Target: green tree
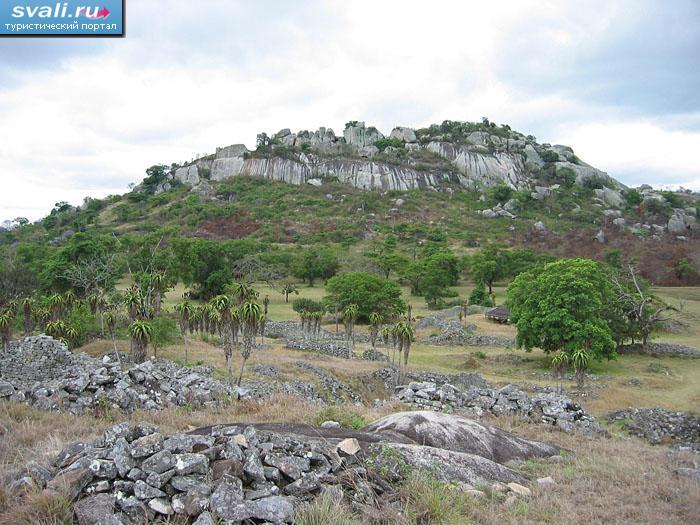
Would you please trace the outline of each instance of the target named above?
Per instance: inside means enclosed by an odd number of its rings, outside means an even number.
[[[458,294],[449,288],[458,283],[459,273],[459,261],[450,251],[440,250],[416,261],[408,267],[404,275],[411,284],[411,290],[413,294],[423,296],[430,307],[439,306],[443,297],[454,297]]]
[[[475,282],[482,282],[487,286],[489,295],[493,293],[492,286],[495,281],[508,275],[509,271],[509,264],[507,252],[499,247],[495,246],[489,246],[472,255],[467,261],[467,265],[470,273]]]
[[[381,269],[386,279],[389,279],[391,272],[399,272],[408,265],[408,260],[405,258],[395,253],[385,253],[377,256],[374,260],[378,268]]]
[[[613,291],[607,275],[598,263],[584,259],[562,259],[531,270],[517,276],[507,289],[507,303],[510,309],[511,319],[517,329],[517,345],[530,352],[536,346],[548,353],[562,351],[573,357],[575,351],[584,350],[592,359],[615,358],[615,344],[610,326],[604,316],[605,305],[613,300]]]
[[[292,268],[294,276],[304,280],[308,280],[310,286],[313,286],[315,280],[320,279],[327,280],[335,275],[339,267],[339,262],[336,256],[330,250],[323,248],[311,248],[304,251],[297,259]]]
[[[406,306],[402,298],[400,286],[394,281],[386,280],[377,275],[360,272],[355,272],[337,275],[329,280],[326,287],[327,296],[323,299],[329,311],[335,311],[336,305],[340,311],[350,304],[358,305],[358,320],[368,320],[371,312],[379,312],[388,318],[399,314],[405,311]]]
[[[294,283],[287,282],[282,285],[281,293],[285,296],[285,303],[286,303],[290,302],[288,301],[289,295],[293,293],[293,294],[298,295],[299,291],[297,287]]]

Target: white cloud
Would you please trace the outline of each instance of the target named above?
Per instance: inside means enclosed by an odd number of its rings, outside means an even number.
[[[287,2],[173,1],[163,10],[162,3],[145,0],[129,7],[128,38],[81,50],[74,46],[59,64],[13,69],[13,83],[0,92],[0,156],[3,160],[0,219],[23,215],[35,219],[45,214],[59,199],[78,203],[84,195],[97,196],[125,190],[128,183],[140,181],[147,166],[160,162],[184,161],[222,145],[244,142],[252,147],[257,132],[282,128],[313,129],[324,124],[339,130],[348,119],[366,120],[387,131],[395,124],[420,126],[446,119],[474,120],[486,116],[547,141],[569,143],[585,160],[629,182],[697,182],[693,145],[698,143],[697,125],[674,127],[639,118],[623,105],[587,100],[587,89],[604,90],[608,78],[568,76],[577,71],[577,60],[589,60],[630,33],[639,21],[656,15],[632,2],[596,2],[572,11],[567,3],[529,0],[515,4],[449,1],[428,4],[417,1],[320,1],[293,5]]]

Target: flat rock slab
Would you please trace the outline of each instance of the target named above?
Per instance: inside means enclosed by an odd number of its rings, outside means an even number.
[[[523,460],[535,457],[547,457],[560,454],[561,448],[550,444],[522,439],[495,427],[484,425],[463,417],[428,411],[412,411],[395,413],[380,419],[362,429],[362,431],[405,439],[409,439],[415,444],[477,455],[499,463],[504,463],[510,460]]]
[[[317,440],[334,445],[351,442],[356,443],[362,452],[368,454],[372,445],[388,446],[400,453],[405,463],[416,468],[431,469],[441,480],[460,481],[474,485],[495,482],[525,482],[522,476],[501,464],[511,460],[523,460],[535,457],[547,457],[560,454],[561,448],[553,445],[522,439],[502,430],[461,417],[428,411],[411,411],[398,413],[387,416],[358,431],[339,428],[324,428],[301,424],[275,423],[233,423],[221,426],[250,427],[259,430],[291,435],[306,441]],[[205,427],[194,430],[193,434],[210,434],[213,427]]]

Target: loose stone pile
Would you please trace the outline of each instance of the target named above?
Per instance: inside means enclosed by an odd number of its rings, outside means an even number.
[[[0,398],[18,402],[25,402],[44,410],[58,410],[78,414],[97,409],[113,407],[129,412],[139,409],[158,410],[170,406],[210,407],[234,399],[264,399],[276,394],[292,395],[311,402],[323,403],[327,401],[337,402],[348,399],[356,403],[360,398],[351,388],[336,379],[328,372],[312,365],[302,365],[321,379],[322,390],[314,384],[298,380],[282,381],[279,372],[272,366],[256,365],[254,371],[269,378],[265,380],[247,380],[239,387],[233,387],[212,377],[212,369],[204,366],[185,367],[168,360],[149,360],[129,368],[109,355],[99,359],[80,353],[70,352],[65,346],[51,338],[43,335],[12,343],[9,353],[0,353]]]
[[[318,442],[304,443],[287,436],[236,426],[213,427],[208,435],[177,434],[167,438],[150,425],[140,424],[132,427],[124,423],[109,429],[102,438],[90,443],[75,443],[65,448],[54,461],[50,469],[44,469],[38,482],[49,491],[66,493],[73,498],[84,497],[75,507],[80,524],[138,522],[177,515],[197,519],[196,524],[214,523],[211,512],[221,519],[233,521],[256,520],[275,523],[293,523],[294,517],[293,498],[303,498],[320,488],[325,476],[338,472],[344,463],[335,446]]]
[[[700,452],[700,416],[682,412],[672,412],[658,407],[656,408],[630,408],[608,414],[608,422],[624,421],[622,428],[634,435],[645,439],[653,444],[673,444],[685,448],[689,448],[696,452]]]
[[[150,360],[125,370],[116,359],[106,356],[101,359],[93,358],[83,353],[71,353],[65,346],[51,338],[43,335],[29,338],[11,345],[9,352],[0,355],[0,399],[23,401],[45,410],[63,410],[77,414],[99,406],[114,406],[126,411],[139,409],[154,410],[173,405],[212,406],[233,393],[226,385],[210,377],[212,370],[207,367],[184,367],[165,360],[154,361]]]
[[[330,490],[358,509],[379,502],[382,494],[393,492],[392,484],[404,478],[406,468],[430,470],[436,478],[461,484],[468,493],[476,493],[474,486],[492,486],[525,497],[531,495],[523,477],[503,464],[511,460],[520,461],[535,457],[561,459],[561,449],[553,445],[518,438],[501,430],[458,417],[428,412],[407,412],[388,416],[359,431],[274,423],[221,425],[199,429],[191,434],[162,435],[155,426],[145,423],[115,425],[93,442],[68,444],[47,467],[34,462],[14,473],[2,473],[9,490],[18,497],[37,488],[49,494],[60,494],[75,502],[74,511],[79,525],[113,525],[171,520],[206,525],[217,523],[294,523],[296,504]]]
[[[396,387],[396,399],[417,407],[439,411],[457,411],[463,415],[480,417],[486,413],[495,415],[510,414],[526,417],[535,422],[552,425],[566,432],[578,431],[588,434],[603,434],[604,432],[593,416],[585,412],[582,407],[564,395],[551,392],[537,394],[533,397],[511,385],[498,389],[486,387],[472,387],[462,390],[449,383],[438,385],[434,382],[414,382]]]
[[[472,325],[464,326],[458,321],[445,319],[441,319],[435,326],[439,326],[442,330],[440,334],[426,338],[420,342],[427,345],[465,346],[502,346],[507,347],[515,345],[515,341],[510,338],[505,338],[494,336],[472,334],[469,330]]]
[[[693,357],[700,357],[700,350],[685,345],[677,344],[650,342],[652,343],[647,343],[646,348],[639,344],[629,345],[625,345],[617,350],[621,353],[625,353],[646,354],[668,356]]]

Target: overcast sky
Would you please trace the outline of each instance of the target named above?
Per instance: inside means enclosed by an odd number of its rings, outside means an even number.
[[[396,124],[418,127],[445,120],[479,120],[483,115],[546,142],[568,144],[586,161],[628,184],[679,185],[700,189],[700,3],[696,0],[518,1],[308,0],[303,2],[212,0],[127,0],[127,37],[123,39],[0,39],[0,220],[22,216],[39,219],[60,199],[78,204],[84,197],[126,192],[128,183],[141,181],[148,165],[185,161],[224,145],[242,142],[252,148],[258,131],[314,129],[324,125],[340,133],[346,120],[363,120],[388,133]]]

